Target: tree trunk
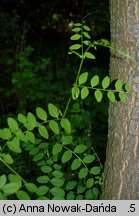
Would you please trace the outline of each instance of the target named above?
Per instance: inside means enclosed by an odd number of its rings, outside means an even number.
[[[134,62],[129,59],[122,56],[113,52],[111,53],[110,68],[110,75],[112,80],[118,78],[130,83],[133,89],[133,93],[127,96],[127,99],[125,103],[119,102],[110,105],[109,110],[109,121],[108,144],[107,149],[106,162],[104,172],[104,184],[103,191],[101,199],[107,199],[114,200],[112,199],[123,200],[139,200],[139,63],[134,63],[139,61],[139,0],[110,0],[111,24],[111,44],[118,49],[123,51],[127,53],[134,58]]]

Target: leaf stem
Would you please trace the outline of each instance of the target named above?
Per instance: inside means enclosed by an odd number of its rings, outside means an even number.
[[[14,169],[10,166],[0,157],[0,161],[10,170],[11,170],[11,172],[20,177],[20,178],[24,183],[25,185],[27,183]]]

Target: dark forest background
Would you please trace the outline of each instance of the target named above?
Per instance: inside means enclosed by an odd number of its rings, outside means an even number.
[[[103,38],[110,39],[109,26],[109,7],[108,0],[51,0],[1,0],[0,3],[0,87],[0,128],[4,127],[7,123],[6,120],[8,116],[14,116],[18,113],[34,112],[35,107],[39,106],[45,108],[49,102],[56,104],[63,110],[67,102],[70,92],[78,67],[78,59],[73,56],[68,55],[68,49],[70,45],[71,28],[73,23],[85,21],[91,28],[91,32],[92,40],[97,40]],[[78,132],[77,136],[82,136],[85,138],[89,133],[88,140],[97,152],[102,162],[105,160],[105,151],[107,139],[108,101],[104,99],[100,104],[96,102],[94,98],[90,96],[83,103],[79,100],[72,103],[69,111],[71,115],[71,122],[74,128],[78,127]],[[96,60],[93,62],[87,61],[83,67],[83,71],[88,71],[92,74],[98,74],[103,77],[109,73],[109,51],[101,47],[96,50]]]

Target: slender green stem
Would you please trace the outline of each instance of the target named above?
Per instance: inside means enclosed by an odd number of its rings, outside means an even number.
[[[65,117],[69,107],[71,100],[71,98],[69,98],[64,112],[63,117],[64,118]]]
[[[89,170],[88,168],[81,158],[73,151],[65,146],[62,145],[62,147],[71,152],[73,153],[71,154],[74,154],[76,158],[78,158],[84,166],[88,171],[90,174],[92,178],[92,175]]]
[[[25,185],[27,183],[14,169],[10,166],[0,157],[0,161],[10,170],[11,170],[11,172],[20,177],[20,178],[24,183]]]

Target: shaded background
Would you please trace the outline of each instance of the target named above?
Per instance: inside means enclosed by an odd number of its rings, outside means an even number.
[[[36,107],[40,106],[45,109],[49,101],[55,104],[63,111],[67,102],[73,82],[74,82],[78,67],[79,59],[68,55],[68,49],[70,45],[71,27],[73,23],[85,21],[91,28],[91,32],[92,40],[97,40],[102,38],[109,39],[109,7],[108,0],[51,0],[20,0],[0,0],[0,7],[0,69],[0,127],[6,126],[6,120],[8,116],[14,116],[18,113],[25,113],[29,111],[34,112]],[[96,150],[102,162],[105,160],[105,152],[107,137],[108,100],[104,98],[100,105],[93,99],[93,92],[83,103],[80,99],[75,102],[73,101],[69,111],[70,119],[74,129],[76,130],[76,136],[82,139],[88,139],[88,143]],[[93,62],[89,60],[84,65],[82,71],[88,71],[91,76],[98,74],[102,78],[108,74],[109,66],[109,51],[101,47],[94,53],[97,59]]]

